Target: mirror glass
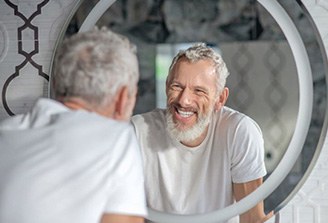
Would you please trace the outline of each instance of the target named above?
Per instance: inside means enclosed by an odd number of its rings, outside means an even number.
[[[263,132],[265,143],[265,161],[269,176],[275,168],[284,154],[295,129],[295,124],[298,113],[299,99],[299,91],[297,71],[292,53],[284,34],[272,16],[255,0],[178,0],[117,0],[98,21],[97,26],[106,26],[129,37],[138,47],[139,64],[140,68],[139,94],[134,114],[142,113],[158,107],[165,107],[165,80],[171,59],[180,48],[184,48],[194,42],[205,42],[211,45],[222,54],[230,72],[227,83],[230,90],[230,94],[227,105],[248,115],[258,122]],[[327,95],[326,80],[326,60],[323,54],[321,41],[317,37],[318,33],[308,13],[299,1],[279,0],[279,2],[287,12],[299,31],[306,48],[310,60],[313,77],[314,97],[313,113],[310,127],[302,153],[292,170],[278,188],[264,200],[266,212],[273,210],[277,211],[284,206],[305,180],[310,171],[311,162],[313,163],[322,145],[322,135],[325,135],[326,127],[324,123],[327,105],[326,100]],[[65,28],[63,35],[68,36],[78,31],[83,22],[98,0],[83,1]]]

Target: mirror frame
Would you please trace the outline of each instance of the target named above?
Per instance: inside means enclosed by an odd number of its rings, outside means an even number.
[[[310,126],[313,103],[313,98],[312,73],[308,56],[303,42],[298,31],[293,22],[280,4],[275,0],[257,0],[272,16],[276,21],[284,33],[291,48],[295,60],[298,73],[299,83],[299,110],[294,134],[284,156],[274,171],[264,183],[252,193],[247,196],[238,202],[222,209],[204,214],[188,215],[169,214],[148,208],[149,214],[147,219],[158,222],[182,223],[186,222],[195,223],[199,223],[214,222],[228,219],[248,210],[264,199],[276,189],[288,174],[292,168],[302,150]],[[90,30],[107,10],[117,0],[100,0],[91,11],[84,21],[79,32]],[[323,127],[322,127],[318,145],[310,164],[301,180],[291,194],[285,199],[286,203],[293,197],[298,190],[303,184],[312,170],[318,158],[322,148],[325,135],[327,131],[327,102],[326,109]],[[84,0],[79,0],[66,22],[60,37],[57,42],[55,48],[61,43],[67,27],[73,16]],[[323,55],[323,45],[318,37],[317,38]],[[279,211],[285,204],[284,203],[274,210]],[[325,59],[324,64],[327,71],[327,61]],[[327,81],[327,72],[324,73]],[[316,27],[313,22],[312,26]]]

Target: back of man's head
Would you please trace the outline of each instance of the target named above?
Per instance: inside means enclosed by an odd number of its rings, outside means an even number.
[[[139,76],[138,64],[136,54],[136,47],[125,37],[115,33],[105,28],[99,29],[95,28],[94,30],[76,34],[65,40],[56,54],[54,72],[52,77],[53,91],[54,97],[58,100],[64,102],[76,98],[80,99],[92,106],[102,106],[112,102],[113,98],[119,89],[123,86],[127,86],[130,93],[136,91],[136,86]]]

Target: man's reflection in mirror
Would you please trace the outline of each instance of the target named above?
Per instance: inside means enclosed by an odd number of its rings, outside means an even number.
[[[230,205],[246,196],[262,184],[262,179],[266,174],[264,159],[264,144],[261,131],[256,122],[246,115],[225,106],[230,91],[225,85],[229,73],[225,63],[220,55],[211,48],[200,42],[177,54],[173,59],[166,82],[167,109],[156,109],[147,113],[135,115],[132,119],[142,151],[145,174],[145,183],[148,206],[156,210],[180,214],[199,214],[214,211]],[[226,222],[235,222],[248,223],[261,222],[265,217],[263,209],[263,201],[254,208]]]

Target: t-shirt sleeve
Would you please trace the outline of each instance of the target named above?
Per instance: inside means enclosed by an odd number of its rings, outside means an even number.
[[[264,161],[264,143],[262,133],[259,127],[256,122],[249,117],[245,116],[240,121],[237,125],[235,131],[233,135],[232,144],[231,165],[232,181],[235,183],[243,183],[257,179],[262,177],[266,175],[266,171]]]
[[[125,132],[121,134],[116,143],[115,148],[120,151],[116,157],[116,161],[114,173],[115,177],[115,181],[112,185],[110,198],[107,203],[105,209],[105,213],[113,213],[126,215],[141,216],[147,216],[147,211],[145,197],[144,184],[144,180],[142,164],[141,158],[140,151],[133,128],[131,127]]]

